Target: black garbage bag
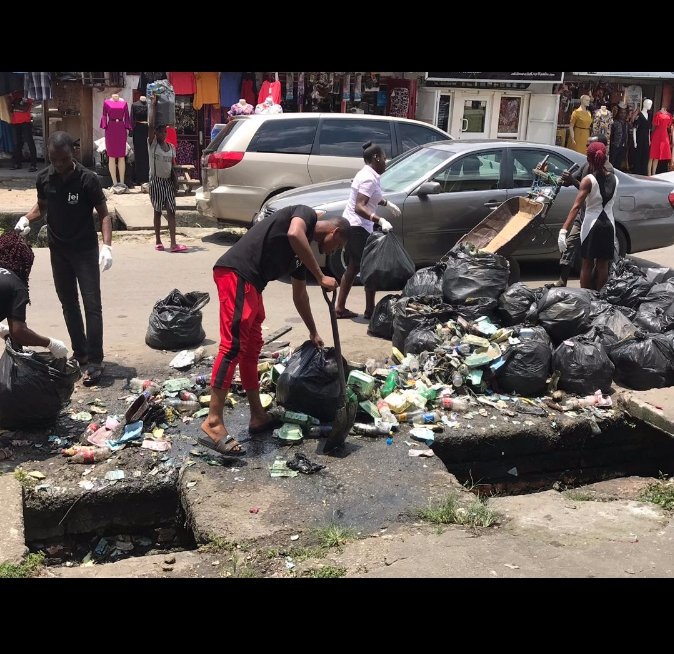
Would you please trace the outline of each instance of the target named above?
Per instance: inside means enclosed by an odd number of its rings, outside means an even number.
[[[400,295],[388,294],[381,299],[376,305],[371,317],[368,327],[367,333],[372,336],[378,337],[391,340],[393,335],[393,328],[394,308],[396,301],[402,297]]]
[[[590,308],[593,295],[589,290],[561,287],[554,287],[547,290],[537,305],[537,318],[539,322],[546,330],[555,344],[559,344],[564,340],[583,333],[587,330],[590,324],[589,319]]]
[[[633,275],[642,277],[646,277],[645,271],[637,265],[630,259],[626,257],[621,258],[610,263],[609,274],[612,277],[623,277],[629,275]]]
[[[21,429],[43,425],[48,426],[55,422],[64,405],[70,400],[75,384],[82,376],[77,360],[56,359],[49,353],[14,350],[9,337],[6,341],[5,351],[0,359],[0,427],[7,429]]]
[[[635,336],[629,339],[619,342],[609,349],[608,354],[615,366],[615,381],[626,387],[636,390],[645,390],[664,387],[674,384],[674,339],[668,334],[647,334],[639,331]]]
[[[411,331],[405,340],[404,349],[404,354],[419,354],[422,352],[432,352],[443,342],[436,332],[435,327],[429,326],[420,326]]]
[[[305,413],[324,422],[332,422],[340,403],[340,388],[338,367],[334,348],[330,347],[321,349],[316,348],[310,341],[306,341],[291,356],[285,369],[278,379],[276,387],[276,401],[287,410]]]
[[[674,280],[662,283],[654,284],[649,291],[643,300],[644,303],[651,303],[666,309],[674,302]]]
[[[674,277],[674,269],[666,267],[655,267],[653,268],[648,268],[644,271],[646,278],[654,284],[659,284],[665,282],[670,279]]]
[[[464,304],[455,306],[456,312],[469,321],[473,321],[483,316],[492,317],[497,307],[497,300],[487,297],[480,297],[476,298],[469,298]]]
[[[612,304],[637,309],[647,296],[653,285],[646,277],[634,274],[626,274],[620,277],[610,277],[605,285],[600,292],[600,298]]]
[[[364,286],[379,291],[398,291],[404,288],[407,282],[415,272],[415,264],[396,236],[392,231],[387,233],[376,231],[371,234],[366,243],[361,264],[360,277]]]
[[[404,287],[402,295],[408,297],[420,295],[427,296],[442,296],[442,290],[443,276],[447,265],[439,263],[433,266],[420,269],[408,280]]]
[[[536,302],[536,296],[535,292],[523,283],[519,282],[511,286],[499,296],[498,304],[499,314],[502,320],[505,325],[513,325],[524,321],[532,303]]]
[[[625,312],[633,313],[633,310],[605,303],[607,307],[595,316],[591,323],[592,326],[601,327],[608,329],[614,334],[617,340],[621,340],[633,336],[638,330],[637,326],[629,319],[626,317]]]
[[[588,395],[594,393],[599,389],[604,393],[609,393],[615,368],[602,342],[602,332],[596,328],[585,334],[564,341],[554,350],[552,368],[561,373],[558,385],[560,389],[581,395]]]
[[[210,300],[210,293],[193,291],[183,294],[177,289],[173,289],[166,297],[155,304],[149,318],[149,324],[146,334],[145,341],[148,346],[157,349],[180,349],[198,345],[205,339],[205,333],[202,326],[202,315],[201,310]]]
[[[496,378],[501,389],[510,393],[517,393],[522,396],[531,397],[543,394],[546,389],[546,382],[550,375],[552,352],[550,346],[540,340],[523,340],[518,344],[510,347],[504,357],[505,363],[496,370]]]
[[[521,324],[523,325],[518,325],[512,326],[513,331],[513,335],[521,340],[535,340],[543,343],[551,347],[551,341],[550,337],[544,328],[541,326]]]
[[[403,352],[405,343],[409,334],[417,327],[427,325],[432,326],[449,321],[457,316],[456,309],[442,302],[442,298],[437,296],[415,296],[411,297],[403,297],[395,303],[394,311],[392,345]]]
[[[606,312],[613,313],[617,308],[629,321],[634,321],[637,311],[638,310],[623,306],[618,307],[602,299],[592,299],[590,310],[590,321],[594,322],[597,317]]]
[[[664,333],[674,327],[674,311],[668,311],[669,307],[663,307],[661,303],[657,302],[645,302],[641,304],[634,320],[635,325],[639,327],[640,329],[649,333]],[[670,302],[670,306],[674,309],[674,305]]]
[[[508,261],[502,256],[488,253],[480,254],[472,254],[463,250],[450,254],[443,278],[443,298],[448,304],[459,305],[464,304],[468,298],[487,297],[498,299],[499,295],[506,289],[510,272]]]

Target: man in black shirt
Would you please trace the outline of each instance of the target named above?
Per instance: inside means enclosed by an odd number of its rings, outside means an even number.
[[[45,337],[38,334],[29,329],[26,324],[26,307],[29,302],[28,280],[34,259],[33,252],[20,236],[13,232],[0,236],[0,321],[6,318],[9,326],[0,325],[0,337],[4,338],[9,335],[14,346],[41,346],[49,349],[56,358],[66,358],[68,350],[64,343],[58,340]]]
[[[323,341],[317,332],[311,311],[306,285],[306,271],[310,272],[325,290],[337,290],[338,284],[334,278],[323,275],[309,244],[311,240],[317,241],[320,252],[330,254],[347,243],[350,229],[348,221],[342,217],[318,220],[317,212],[304,204],[280,209],[268,218],[256,224],[215,263],[214,278],[219,293],[221,338],[211,377],[211,398],[208,415],[200,428],[206,433],[198,439],[199,443],[222,454],[238,456],[245,454],[237,441],[229,435],[223,421],[223,412],[226,398],[237,363],[243,387],[248,397],[251,415],[248,431],[252,434],[262,433],[279,425],[265,412],[260,402],[257,363],[263,343],[261,327],[265,317],[262,293],[268,282],[278,279],[287,274],[291,274],[294,304],[309,331],[311,341],[318,347],[323,347]]]
[[[73,139],[67,132],[55,132],[48,139],[48,152],[51,165],[38,173],[36,181],[38,201],[31,211],[19,220],[15,229],[25,235],[29,232],[29,222],[45,215],[48,228],[48,242],[55,288],[60,301],[75,357],[85,368],[83,383],[88,386],[97,383],[103,371],[103,328],[99,264],[105,272],[112,264],[111,238],[112,225],[101,185],[96,174],[73,160]],[[103,242],[99,255],[98,242],[92,211],[95,208],[100,219]],[[78,284],[83,301],[86,321],[86,334],[79,304],[77,289]]]

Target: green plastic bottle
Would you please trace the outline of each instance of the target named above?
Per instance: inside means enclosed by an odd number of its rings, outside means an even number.
[[[396,388],[398,379],[398,374],[397,370],[392,370],[387,377],[386,380],[381,389],[381,394],[382,398],[384,398],[391,394]]]
[[[304,427],[309,427],[320,424],[319,420],[303,413],[290,411],[285,411],[281,417],[282,422],[300,425]]]

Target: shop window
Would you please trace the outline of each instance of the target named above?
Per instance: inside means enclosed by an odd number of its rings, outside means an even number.
[[[436,141],[445,140],[446,137],[436,131],[420,125],[398,122],[396,124],[400,138],[403,152],[404,152],[417,146]]]
[[[362,145],[370,141],[374,144],[380,145],[384,150],[388,159],[392,156],[391,129],[389,121],[377,120],[323,119],[321,126],[319,140],[319,154],[323,156],[354,157],[362,158],[363,154]]]
[[[247,149],[251,152],[259,152],[293,154],[310,154],[318,124],[317,119],[283,119],[279,120],[269,120],[262,123]]]
[[[440,183],[443,193],[450,193],[470,191],[485,191],[498,189],[500,185],[502,150],[483,152],[476,154],[470,154],[452,163],[434,177],[432,181]]]
[[[503,96],[500,100],[498,127],[498,138],[518,138],[519,130],[522,102],[522,97]]]
[[[512,148],[513,160],[513,188],[526,188],[531,186],[533,182],[533,170],[543,159],[548,153],[550,155],[547,161],[548,165],[548,172],[558,176],[571,165],[572,162],[558,155],[540,150],[531,150]]]

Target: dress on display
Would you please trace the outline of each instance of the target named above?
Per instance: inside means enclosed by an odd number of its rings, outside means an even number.
[[[587,110],[579,107],[571,113],[570,125],[573,127],[575,146],[570,142],[569,148],[586,155],[587,146],[587,142],[590,135],[590,128],[592,124],[592,114]]]
[[[657,160],[671,160],[671,145],[669,137],[669,130],[672,124],[672,116],[667,112],[659,111],[653,118],[653,130],[651,138],[650,155],[650,159]]]
[[[268,96],[271,96],[274,104],[279,104],[281,100],[281,85],[280,81],[276,81],[272,82],[268,81],[264,81],[258,95],[258,104],[262,104]]]
[[[649,143],[650,127],[650,120],[644,116],[642,112],[639,112],[633,124],[636,130],[636,154],[633,173],[641,175],[648,175],[648,164],[650,149]]]
[[[110,98],[104,101],[103,110],[99,127],[105,130],[105,140],[107,156],[113,158],[124,158],[126,154],[127,137],[128,131],[132,128],[130,120],[128,103],[124,99],[114,100]]]
[[[610,111],[606,110],[603,113],[601,109],[594,113],[592,125],[592,136],[597,136],[601,135],[605,136],[610,146],[611,131],[611,127],[613,123],[613,118]]]
[[[142,184],[149,181],[149,159],[147,143],[148,135],[148,107],[147,102],[136,101],[132,105],[133,133],[133,144],[135,157],[134,172],[135,180],[137,184]]]

